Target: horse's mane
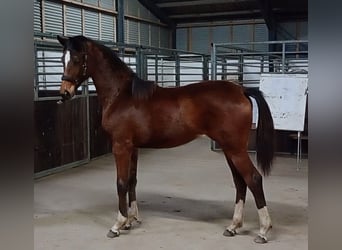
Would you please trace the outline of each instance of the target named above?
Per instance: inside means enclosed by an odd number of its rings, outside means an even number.
[[[110,63],[111,68],[116,71],[121,70],[128,73],[131,77],[131,93],[133,98],[139,100],[144,100],[148,99],[152,96],[155,91],[157,84],[151,81],[146,81],[141,79],[134,73],[132,69],[125,64],[117,55],[115,51],[104,45],[83,36],[76,36],[72,38],[71,43],[74,48],[79,51],[84,51],[84,47],[85,47],[84,43],[89,41],[96,45],[101,51],[106,60]]]
[[[134,74],[132,82],[132,95],[134,99],[141,100],[146,100],[150,98],[153,94],[155,91],[157,87],[157,85],[155,82],[151,81],[146,81],[141,79],[135,74]]]

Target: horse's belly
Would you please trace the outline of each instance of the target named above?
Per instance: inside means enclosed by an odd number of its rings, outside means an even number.
[[[189,142],[195,139],[198,135],[195,133],[189,131],[180,133],[175,133],[177,131],[174,131],[174,133],[165,134],[166,133],[158,133],[152,134],[148,141],[143,142],[139,147],[152,148],[169,148],[179,146]]]

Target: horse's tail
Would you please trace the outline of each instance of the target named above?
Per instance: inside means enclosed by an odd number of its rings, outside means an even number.
[[[257,162],[262,171],[264,175],[268,175],[270,172],[274,155],[274,126],[273,121],[269,107],[263,96],[262,92],[257,88],[245,88],[245,95],[249,97],[253,97],[257,103],[258,109],[258,121],[256,133],[256,142]]]

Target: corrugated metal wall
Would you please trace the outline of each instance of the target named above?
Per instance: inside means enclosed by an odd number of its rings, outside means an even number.
[[[192,41],[191,45],[191,50],[197,52],[205,53],[209,53],[210,51],[210,28],[208,27],[195,27],[191,29],[191,35]]]
[[[268,30],[266,24],[261,21],[251,22],[224,25],[219,25],[217,26],[210,24],[199,27],[182,27],[177,29],[177,39],[176,43],[177,49],[186,50],[203,53],[210,53],[211,43],[227,43],[250,42],[261,42],[268,41]],[[292,40],[307,39],[307,22],[293,22],[289,23],[279,23],[278,40]],[[254,47],[248,48],[263,51],[265,51],[265,45],[254,45]]]
[[[41,33],[62,34],[70,36],[77,35],[84,35],[97,40],[112,41],[116,41],[117,19],[116,0],[94,0],[64,1],[57,2],[50,0],[34,0],[34,31]],[[138,0],[126,0],[124,3],[125,16],[124,29],[126,43],[139,44],[143,45],[170,48],[171,44],[171,31],[154,16],[150,11],[140,4]]]
[[[226,43],[231,41],[231,26],[214,26],[216,27],[212,27],[212,42],[217,43]]]
[[[176,31],[176,45],[177,49],[182,50],[189,50],[188,46],[187,45],[189,39],[188,36],[188,29],[186,28],[178,28]]]

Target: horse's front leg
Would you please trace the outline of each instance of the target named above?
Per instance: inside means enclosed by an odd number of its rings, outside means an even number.
[[[132,144],[126,141],[122,143],[118,142],[113,142],[112,150],[115,157],[117,172],[117,190],[119,201],[119,209],[116,222],[108,232],[107,236],[111,238],[116,237],[120,235],[120,229],[124,228],[126,224],[128,219],[127,202],[127,195],[129,184],[130,169],[131,163],[131,158],[133,150]]]
[[[131,155],[131,161],[129,177],[128,190],[128,196],[129,200],[128,203],[128,219],[125,226],[125,229],[130,229],[134,221],[141,223],[141,221],[139,217],[138,210],[136,195],[137,174],[137,167],[138,153],[138,149],[134,148]]]

